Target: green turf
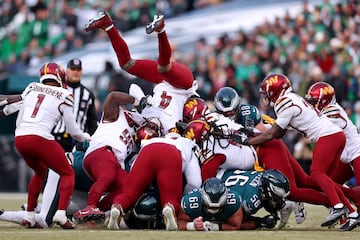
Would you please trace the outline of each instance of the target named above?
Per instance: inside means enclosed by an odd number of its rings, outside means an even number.
[[[98,226],[98,228],[89,229],[84,226],[80,226],[75,230],[63,230],[57,227],[49,229],[26,229],[16,224],[4,222],[0,222],[0,239],[13,240],[44,240],[57,239],[62,240],[66,239],[77,240],[97,240],[128,239],[133,240],[137,239],[152,240],[164,239],[168,240],[175,239],[192,239],[209,240],[213,239],[230,240],[295,240],[299,239],[304,240],[310,239],[315,240],[360,239],[360,227],[350,232],[340,232],[336,229],[340,226],[330,229],[320,227],[320,223],[324,220],[328,213],[326,208],[319,206],[309,205],[305,205],[307,212],[307,218],[303,224],[296,224],[293,214],[290,218],[288,226],[282,230],[262,230],[244,231],[222,232],[173,232],[144,230],[116,231],[110,231]],[[18,210],[22,204],[26,201],[26,195],[12,194],[0,194],[0,207],[9,210]],[[260,211],[259,216],[265,213]]]

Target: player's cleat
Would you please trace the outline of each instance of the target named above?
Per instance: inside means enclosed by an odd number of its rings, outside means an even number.
[[[278,228],[281,229],[285,227],[288,222],[290,216],[295,207],[295,203],[287,200],[285,203],[284,207],[280,209],[280,222]]]
[[[112,230],[118,230],[120,229],[119,224],[120,224],[123,213],[123,209],[122,209],[121,205],[117,204],[113,204],[111,208],[110,214],[109,221],[107,225],[107,229]]]
[[[306,218],[306,214],[307,214],[305,209],[304,207],[304,203],[302,202],[295,202],[295,206],[294,210],[295,218],[297,224],[300,224],[304,222]]]
[[[178,229],[177,221],[174,208],[172,204],[168,203],[167,203],[163,209],[162,211],[164,223],[165,223],[166,229],[168,231],[177,231]]]
[[[107,12],[101,11],[103,12],[99,12],[97,16],[92,19],[90,19],[88,23],[85,25],[84,30],[86,32],[88,32],[95,29],[101,29],[105,31],[109,30],[110,29],[114,26],[113,23],[113,22],[110,16]]]
[[[4,209],[0,209],[0,215],[2,215],[3,214],[5,210]]]
[[[146,26],[146,33],[149,34],[155,31],[156,32],[161,32],[163,29],[165,25],[164,19],[164,15],[160,14],[156,14],[153,19],[153,21]]]
[[[359,226],[360,226],[360,215],[359,213],[357,217],[352,217],[348,216],[346,223],[340,226],[339,231],[351,231],[355,228]]]
[[[38,203],[34,210],[35,213],[40,213],[42,205],[41,203]],[[27,203],[23,203],[25,204],[21,205],[21,209],[25,211],[27,211]]]
[[[105,218],[105,213],[94,206],[87,206],[86,208],[79,210],[74,214],[73,218],[75,222],[80,223],[85,223],[89,221],[103,221]]]
[[[322,228],[323,227],[327,226],[331,226],[336,223],[339,219],[347,215],[348,211],[346,207],[345,206],[341,208],[333,208],[330,212],[328,216],[325,220],[325,221],[321,223]]]

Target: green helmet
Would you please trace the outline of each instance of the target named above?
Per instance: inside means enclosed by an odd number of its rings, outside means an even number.
[[[263,201],[267,201],[272,204],[274,208],[278,208],[279,209],[283,207],[285,203],[285,199],[290,193],[290,184],[288,179],[283,173],[278,170],[274,169],[267,169],[262,175],[260,179],[260,182],[259,186],[263,200]]]
[[[240,105],[239,106],[239,110],[238,110],[234,120],[235,120],[236,123],[240,124],[245,127],[249,127],[251,128],[257,125],[261,120],[261,116],[260,112],[256,106],[248,104],[242,104]]]
[[[202,198],[205,209],[209,214],[216,214],[220,212],[225,205],[227,200],[227,195],[228,191],[224,183],[222,183],[220,179],[213,177],[211,178],[210,178],[205,181],[201,191]]]
[[[236,90],[230,87],[224,87],[220,89],[219,89],[216,94],[214,98],[214,104],[217,111],[218,112],[226,116],[227,117],[234,117],[235,114],[238,109],[241,99]]]

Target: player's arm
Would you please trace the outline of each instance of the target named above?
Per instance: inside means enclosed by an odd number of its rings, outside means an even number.
[[[6,95],[0,94],[0,106],[1,106],[17,102],[22,100],[22,98],[20,94],[14,95]]]
[[[112,91],[114,92],[109,93],[106,98],[104,102],[104,111],[103,120],[109,121],[111,122],[116,121],[119,115],[119,108],[121,105],[132,104],[134,103],[135,99],[134,97],[126,93],[116,91]]]
[[[201,216],[196,218],[193,220],[181,209],[179,214],[177,218],[179,230],[198,231],[205,231],[204,224],[204,223]]]
[[[235,213],[226,220],[226,222],[219,225],[219,230],[226,231],[230,231],[237,230],[241,229],[243,220],[243,212],[241,206]]]
[[[286,129],[283,129],[280,127],[275,123],[274,123],[271,128],[255,135],[255,137],[250,138],[248,142],[251,145],[257,145],[275,138],[281,138],[286,133]]]

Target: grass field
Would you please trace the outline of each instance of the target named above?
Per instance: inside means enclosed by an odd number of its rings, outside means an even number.
[[[213,239],[230,240],[240,239],[253,240],[295,240],[299,239],[305,240],[309,239],[314,240],[335,240],[360,239],[360,227],[350,232],[341,232],[337,231],[338,225],[334,228],[330,229],[326,228],[321,228],[320,224],[328,214],[327,209],[320,206],[306,205],[307,214],[307,218],[303,224],[296,224],[293,214],[290,218],[290,222],[284,230],[263,230],[243,231],[221,232],[174,232],[141,230],[119,231],[110,231],[103,228],[89,229],[80,226],[75,230],[63,230],[57,227],[50,229],[26,229],[14,223],[0,222],[0,239],[13,240],[19,240],[23,239],[30,240],[70,239],[75,240],[93,240],[128,239],[133,240],[137,239],[152,240],[164,239],[168,240],[175,239],[192,239],[209,240]],[[26,201],[26,195],[22,194],[10,194],[0,193],[0,208],[8,210],[18,210],[22,204]],[[259,215],[265,214],[260,211]]]

